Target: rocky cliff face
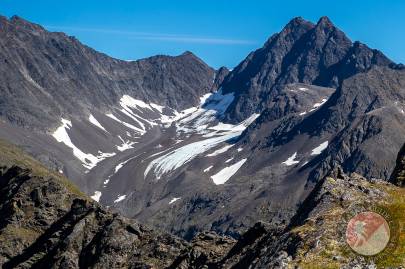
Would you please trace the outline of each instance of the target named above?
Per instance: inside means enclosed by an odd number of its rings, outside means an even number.
[[[301,83],[337,88],[343,79],[362,71],[368,70],[372,65],[387,66],[395,64],[380,52],[369,48],[359,42],[354,43],[326,17],[322,17],[315,25],[299,17],[289,22],[281,32],[274,35],[265,43],[263,47],[253,52],[232,71],[221,86],[225,92],[235,92],[236,96],[235,100],[227,110],[227,120],[235,122],[245,119],[253,113],[261,112],[266,108],[273,97],[277,96],[286,84]]]
[[[0,93],[2,97],[2,105],[0,109],[0,116],[10,122],[41,131],[48,130],[58,124],[61,117],[80,116],[95,108],[103,112],[108,111],[113,105],[117,104],[122,95],[127,94],[144,101],[156,103],[180,110],[199,104],[199,97],[208,92],[213,85],[214,71],[189,51],[177,57],[157,56],[137,61],[130,62],[114,59],[96,51],[80,43],[76,38],[68,36],[63,33],[49,32],[40,26],[29,22],[19,17],[15,16],[9,20],[0,16],[0,73],[2,78],[0,82]]]

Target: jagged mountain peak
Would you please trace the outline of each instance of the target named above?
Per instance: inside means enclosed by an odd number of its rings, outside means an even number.
[[[15,15],[14,15],[8,19],[6,17],[2,17],[5,19],[2,21],[2,25],[4,23],[8,23],[8,24],[13,26],[14,27],[24,28],[25,30],[34,31],[41,31],[41,32],[45,31],[45,28],[38,24],[34,23],[31,22],[19,16]],[[0,21],[1,23],[1,19]]]
[[[294,30],[298,28],[303,27],[307,28],[310,27],[314,27],[314,25],[312,22],[308,21],[303,18],[299,16],[297,17],[295,17],[288,22],[285,26],[281,32],[286,32]]]
[[[326,87],[337,86],[332,77],[328,77],[329,69],[343,59],[352,46],[351,40],[325,17],[320,19],[316,25],[299,17],[290,21],[281,32],[272,36],[261,49],[254,51],[231,72],[222,85],[225,92],[235,92],[236,97],[234,102],[228,109],[226,118],[230,121],[241,121],[253,113],[257,113],[266,108],[268,102],[286,85],[292,83],[300,83],[313,84]]]
[[[328,16],[323,16],[318,20],[317,25],[319,27],[326,27],[331,28],[335,27],[333,23]]]
[[[185,56],[198,57],[192,52],[190,51],[186,51],[184,52],[179,56]]]
[[[323,17],[315,24],[298,17],[293,19],[278,33],[274,35],[265,43],[263,47],[253,52],[228,75],[221,86],[226,93],[235,92],[235,100],[228,108],[225,118],[231,122],[235,122],[246,119],[253,113],[258,113],[267,108],[268,104],[287,84],[296,83],[312,84],[317,86],[337,88],[342,80],[359,72],[364,72],[368,70],[374,65],[395,67],[393,62],[381,52],[370,48],[359,42],[352,42],[345,33],[335,26],[328,17]]]

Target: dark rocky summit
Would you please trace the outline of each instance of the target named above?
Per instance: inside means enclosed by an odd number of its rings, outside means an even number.
[[[387,66],[394,66],[393,62],[383,55],[380,51],[371,49],[359,42],[354,43],[326,17],[322,17],[316,25],[299,17],[290,21],[281,32],[274,35],[265,43],[263,47],[253,52],[232,71],[221,86],[225,92],[236,92],[235,100],[228,110],[227,120],[237,122],[246,118],[255,112],[260,112],[267,107],[272,98],[278,95],[287,83],[302,83],[334,88],[338,87],[343,79],[360,72],[368,70],[372,65]]]

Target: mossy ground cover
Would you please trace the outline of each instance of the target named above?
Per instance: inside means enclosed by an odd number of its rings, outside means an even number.
[[[23,150],[16,146],[10,144],[5,141],[0,139],[0,166],[18,166],[24,169],[29,169],[33,176],[47,178],[51,177],[58,180],[66,187],[68,191],[81,197],[82,198],[87,198],[87,196],[80,191],[75,185],[62,175],[54,171],[51,171],[34,159],[26,154]]]
[[[405,265],[405,189],[383,182],[371,183],[367,181],[363,180],[351,190],[346,190],[353,195],[354,201],[375,206],[383,209],[389,216],[393,222],[392,233],[392,242],[391,246],[374,257],[361,257],[354,253],[346,243],[344,231],[345,230],[344,223],[345,206],[337,200],[329,205],[327,209],[320,211],[315,217],[313,216],[302,225],[292,229],[291,233],[297,235],[301,238],[301,243],[298,247],[291,268],[295,266],[305,269],[328,268],[341,268],[350,264],[350,261],[357,260],[373,263],[379,268],[396,268]],[[366,193],[356,189],[360,186],[364,189],[381,191],[382,195],[377,197],[385,197],[380,200],[376,197],[370,196]],[[340,196],[343,189],[332,189],[331,194],[336,197]],[[328,179],[327,184],[332,187],[336,182],[332,179]]]

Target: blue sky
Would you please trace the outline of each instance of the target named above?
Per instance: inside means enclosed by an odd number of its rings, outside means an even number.
[[[323,15],[327,16],[353,40],[359,40],[374,48],[378,48],[396,62],[405,62],[405,1],[400,0],[334,1],[319,0],[315,1],[224,0],[78,0],[0,0],[0,14],[7,16],[17,15],[40,24],[53,31],[62,31],[74,36],[87,45],[116,58],[129,60],[142,58],[158,54],[177,55],[187,50],[191,51],[215,68],[224,65],[231,68],[238,64],[251,51],[259,47],[274,33],[279,31],[293,17],[300,16],[315,23]]]

